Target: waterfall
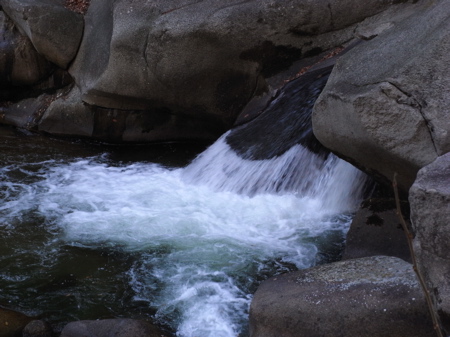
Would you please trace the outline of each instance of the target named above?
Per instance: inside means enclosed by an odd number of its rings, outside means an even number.
[[[284,153],[271,159],[255,160],[243,159],[234,152],[226,142],[228,132],[201,154],[188,166],[183,170],[182,177],[186,182],[197,185],[205,185],[217,191],[227,191],[251,196],[268,193],[281,195],[290,193],[298,197],[308,197],[319,202],[323,211],[334,213],[352,211],[361,201],[366,176],[351,165],[331,154],[326,157],[316,154],[299,144],[295,145]]]

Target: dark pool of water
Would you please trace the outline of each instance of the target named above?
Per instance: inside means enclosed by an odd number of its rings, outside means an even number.
[[[122,252],[120,247],[91,248],[75,247],[71,245],[62,245],[54,239],[59,233],[46,224],[47,220],[38,213],[31,210],[26,215],[13,217],[12,223],[0,224],[2,231],[0,239],[0,306],[11,308],[52,322],[58,332],[66,322],[73,320],[121,317],[130,317],[147,319],[154,313],[147,304],[131,300],[134,294],[130,288],[130,267],[139,257],[140,253]],[[14,191],[19,195],[22,191],[40,179],[47,162],[67,163],[77,159],[94,157],[101,158],[110,165],[124,165],[135,162],[149,162],[156,163],[169,167],[181,167],[189,163],[208,144],[196,143],[165,143],[149,145],[110,145],[84,141],[52,138],[0,125],[0,164],[3,168],[8,166],[15,167],[0,174],[0,180],[15,184],[14,188],[0,190],[0,200],[14,199]]]

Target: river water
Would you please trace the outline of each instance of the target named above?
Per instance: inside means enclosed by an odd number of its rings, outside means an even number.
[[[51,321],[58,329],[70,320],[124,317],[151,319],[178,336],[247,336],[248,310],[252,295],[261,281],[273,275],[335,259],[339,255],[352,214],[360,200],[365,177],[352,166],[332,156],[325,161],[298,145],[276,159],[256,161],[243,160],[235,155],[222,138],[190,163],[203,147],[199,145],[165,144],[151,146],[117,147],[49,139],[41,136],[23,134],[4,126],[0,131],[0,281],[0,304]]]

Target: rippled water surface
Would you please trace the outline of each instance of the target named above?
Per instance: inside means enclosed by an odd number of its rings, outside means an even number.
[[[4,127],[0,131],[0,231],[0,303],[31,315],[39,315],[60,327],[69,320],[120,317],[152,319],[179,336],[244,336],[247,332],[246,322],[252,294],[260,282],[270,276],[298,268],[304,268],[336,256],[340,250],[360,189],[362,179],[356,170],[332,157],[320,164],[306,155],[301,147],[273,161],[242,162],[220,141],[187,167],[187,163],[200,151],[201,146],[161,145],[157,146],[113,147],[48,139],[37,136],[23,135]],[[296,172],[302,173],[285,187],[276,172],[282,167],[291,169],[282,171],[283,181]],[[312,168],[305,171],[296,165],[302,160]]]

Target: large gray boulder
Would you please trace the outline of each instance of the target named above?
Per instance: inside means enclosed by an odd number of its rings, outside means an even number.
[[[250,310],[250,337],[327,337],[331,336],[342,337],[431,337],[435,335],[423,293],[417,281],[411,264],[395,257],[377,256],[333,263],[274,277],[262,283],[254,295]]]
[[[332,5],[327,3],[307,0],[221,1],[208,0],[202,1],[156,1],[99,0],[92,2],[85,18],[86,25],[83,40],[76,59],[70,71],[81,90],[83,102],[105,108],[147,110],[164,108],[167,114],[183,114],[189,117],[207,119],[225,129],[231,126],[237,115],[253,95],[267,89],[266,78],[287,67],[294,61],[306,56],[335,47],[352,39],[354,29],[359,22],[391,8],[392,4],[405,1],[387,1],[373,0],[362,3],[357,0],[334,1]]]
[[[1,5],[3,10],[15,23],[24,35],[28,37],[37,51],[47,59],[62,68],[66,68],[76,55],[81,39],[83,32],[83,19],[81,15],[69,10],[64,6],[65,0],[2,0]]]
[[[450,151],[450,120],[447,115],[450,110],[450,97],[447,93],[450,86],[449,68],[450,58],[450,2],[446,0],[432,1],[425,0],[417,3],[408,18],[397,22],[388,22],[390,27],[371,40],[356,47],[339,59],[324,90],[316,103],[313,114],[313,126],[316,137],[328,148],[357,165],[387,181],[392,180],[395,171],[399,174],[398,181],[401,188],[406,192],[414,181],[417,171],[434,160],[437,156]]]
[[[435,308],[448,335],[450,331],[450,252],[449,248],[450,234],[450,153],[447,153],[419,171],[417,178],[410,190],[411,219],[415,235],[414,245],[420,268],[426,280],[428,288],[435,299]]]

